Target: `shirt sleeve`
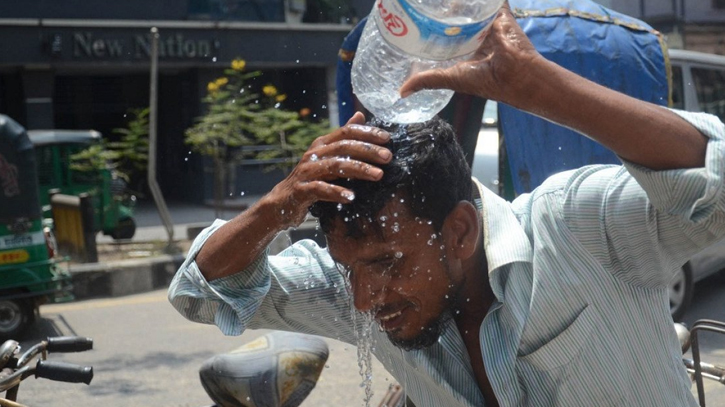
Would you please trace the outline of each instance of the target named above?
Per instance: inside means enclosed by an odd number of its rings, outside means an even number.
[[[343,279],[326,250],[310,240],[304,240],[296,243],[277,255],[270,256],[267,249],[246,269],[232,275],[209,282],[202,275],[195,261],[195,257],[207,240],[226,221],[216,220],[214,224],[200,233],[191,246],[186,259],[177,272],[170,285],[168,295],[171,304],[186,318],[198,322],[217,325],[225,335],[239,335],[246,329],[277,329],[325,336],[349,342],[354,341],[354,333],[349,326],[351,317],[349,300]]]
[[[609,166],[593,166],[574,171],[559,179],[559,185],[566,184],[562,189],[562,213],[567,225],[603,266],[619,277],[638,286],[659,287],[668,285],[674,272],[699,251],[725,237],[725,192],[723,188],[725,148],[725,126],[717,117],[706,114],[675,111],[708,138],[705,166],[701,168],[656,171],[623,160],[625,167]]]

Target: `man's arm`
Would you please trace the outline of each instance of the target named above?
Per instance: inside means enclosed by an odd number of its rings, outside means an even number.
[[[485,40],[471,61],[463,62],[447,69],[427,71],[414,76],[402,86],[401,93],[405,96],[417,90],[431,88],[447,88],[502,102],[582,133],[607,147],[626,160],[654,170],[702,167],[704,160],[707,140],[697,129],[672,112],[659,106],[636,99],[596,84],[547,60],[537,52],[518,24],[506,5],[500,12]]]
[[[374,180],[382,178],[382,170],[375,166],[389,161],[393,155],[383,146],[389,139],[390,135],[380,129],[363,126],[364,116],[358,112],[347,125],[315,140],[291,174],[253,206],[217,230],[210,236],[196,256],[196,264],[207,281],[229,276],[247,268],[264,250],[278,232],[290,227],[299,225],[305,218],[309,206],[316,201],[347,203],[355,198],[352,191],[327,182],[341,177]]]

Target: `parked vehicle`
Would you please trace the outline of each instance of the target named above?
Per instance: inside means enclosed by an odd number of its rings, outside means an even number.
[[[673,108],[696,112],[705,112],[717,115],[725,123],[725,56],[715,55],[683,50],[669,50],[669,59],[672,72],[672,90]],[[670,289],[670,307],[674,320],[680,320],[689,306],[693,296],[695,283],[725,269],[725,239],[696,255],[674,276]],[[473,175],[493,191],[505,195],[501,189],[500,174],[498,116],[496,102],[488,101],[486,105],[477,142],[472,169]]]
[[[133,215],[133,199],[126,197],[126,183],[108,166],[99,170],[81,171],[71,168],[71,156],[101,141],[101,133],[91,130],[32,130],[27,132],[36,150],[40,191],[40,199],[46,217],[51,217],[49,202],[49,191],[55,189],[64,194],[73,195],[88,193],[91,197],[95,211],[95,229],[116,239],[129,239],[133,237],[136,227]]]
[[[7,116],[0,115],[0,203],[0,286],[0,338],[5,339],[19,335],[24,329],[34,321],[39,305],[50,301],[55,302],[72,299],[70,277],[69,273],[58,266],[55,256],[55,244],[50,228],[44,227],[38,191],[35,152],[24,128]]]

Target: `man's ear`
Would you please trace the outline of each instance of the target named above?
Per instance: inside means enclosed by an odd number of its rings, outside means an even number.
[[[480,223],[476,209],[469,201],[461,201],[456,206],[449,214],[444,221],[443,228],[446,233],[446,243],[459,260],[464,260],[470,258],[475,253],[478,243],[480,231]]]

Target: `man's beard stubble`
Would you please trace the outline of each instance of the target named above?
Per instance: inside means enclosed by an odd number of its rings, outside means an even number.
[[[434,345],[446,330],[449,321],[453,319],[450,309],[446,309],[441,313],[437,319],[421,330],[420,334],[413,338],[409,339],[398,338],[391,332],[387,332],[388,339],[396,346],[405,350],[406,351],[423,349]]]
[[[420,334],[413,338],[409,339],[397,338],[390,332],[386,333],[389,339],[394,345],[407,351],[423,349],[434,345],[443,334],[447,328],[449,321],[453,320],[453,312],[460,296],[460,292],[464,284],[460,284],[456,289],[447,295],[443,310],[439,316],[427,326],[422,328]],[[451,282],[452,280],[451,272],[446,262],[445,267],[445,271]]]

